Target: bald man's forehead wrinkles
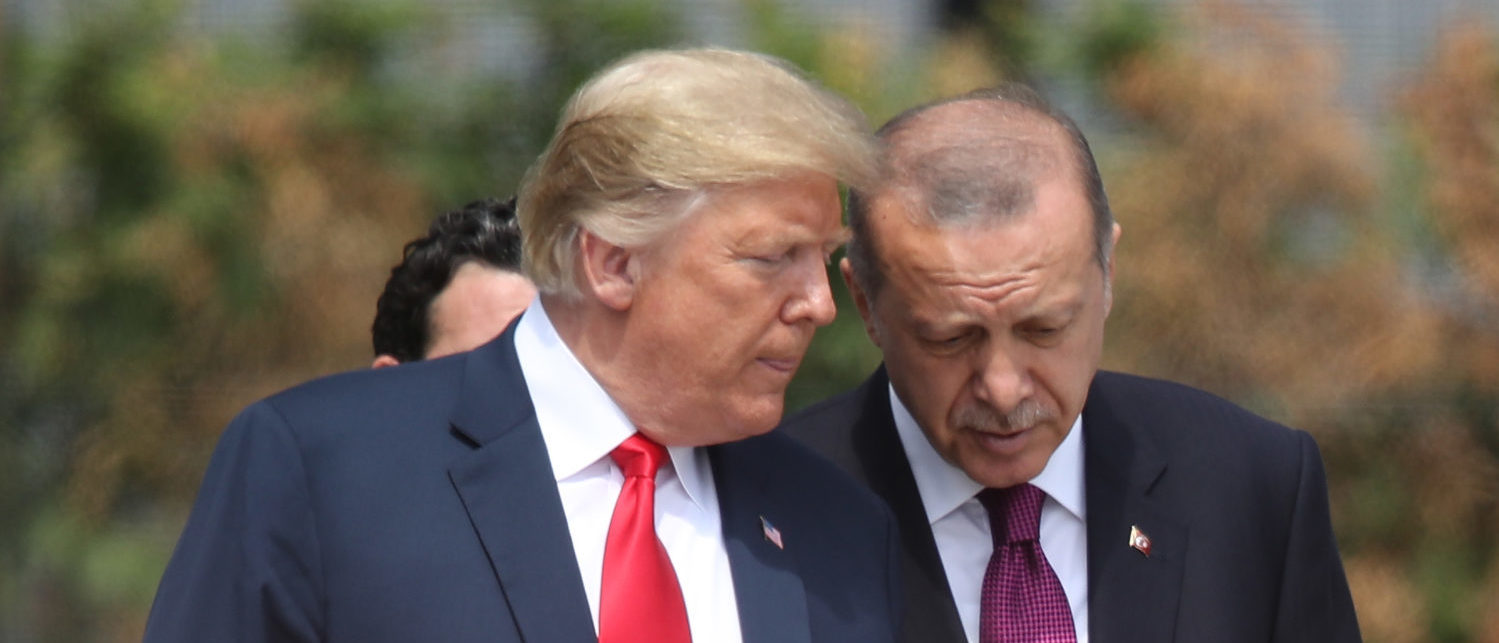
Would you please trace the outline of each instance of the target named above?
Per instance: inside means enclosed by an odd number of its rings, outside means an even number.
[[[1034,289],[1038,285],[1036,280],[1023,275],[1014,275],[991,281],[961,282],[950,285],[962,295],[991,303],[999,302],[1019,293]]]
[[[911,315],[930,331],[954,324],[964,324],[996,319],[994,316],[1028,315],[1040,303],[1043,291],[1034,273],[981,276],[948,272],[937,272],[926,275],[933,287],[928,292],[928,304],[914,308]]]

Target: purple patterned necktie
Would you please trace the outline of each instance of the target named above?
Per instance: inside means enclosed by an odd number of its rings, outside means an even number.
[[[1076,641],[1071,613],[1062,585],[1042,552],[1039,541],[1039,518],[1044,492],[1028,483],[1002,489],[986,489],[977,495],[989,514],[994,549],[983,580],[980,620],[980,643],[1072,643]]]

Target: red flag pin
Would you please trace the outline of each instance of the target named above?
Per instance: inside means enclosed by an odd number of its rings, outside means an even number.
[[[1132,525],[1129,540],[1129,546],[1138,551],[1144,556],[1149,557],[1151,546],[1151,541],[1149,537],[1136,526]]]

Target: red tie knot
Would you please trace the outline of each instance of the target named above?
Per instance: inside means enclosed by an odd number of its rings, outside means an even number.
[[[990,519],[991,531],[995,545],[1038,539],[1040,510],[1045,494],[1038,488],[1028,483],[1000,489],[985,489],[978,494],[978,498],[985,507]]]
[[[667,451],[664,447],[637,432],[628,438],[611,452],[611,457],[621,469],[625,477],[643,477],[653,480],[660,465],[667,457]]]

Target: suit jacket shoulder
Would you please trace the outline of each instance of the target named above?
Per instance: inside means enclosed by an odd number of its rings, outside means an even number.
[[[1229,448],[1264,442],[1268,448],[1295,448],[1304,433],[1264,418],[1212,393],[1175,382],[1101,370],[1095,376],[1085,408],[1085,423],[1089,415],[1102,417],[1106,413],[1111,421],[1124,422],[1142,428],[1148,425],[1150,435],[1164,442],[1201,442],[1204,437],[1230,441],[1222,447]]]
[[[1090,627],[1096,637],[1110,638],[1128,630],[1145,640],[1288,641],[1357,641],[1359,636],[1350,595],[1331,528],[1325,475],[1315,442],[1309,434],[1272,422],[1210,393],[1175,383],[1102,371],[1095,376],[1083,413],[1088,544]],[[1142,530],[1152,540],[1148,557],[1128,546],[1134,529]]]
[[[435,430],[445,433],[449,416],[457,401],[465,373],[465,354],[411,363],[391,368],[357,370],[320,377],[276,393],[247,408],[246,413],[269,412],[279,417],[304,446],[328,449],[325,455],[334,455],[338,449],[361,449],[365,443],[394,438],[392,434],[411,431]]]
[[[589,641],[594,638],[590,615],[545,451],[514,356],[511,332],[476,351],[387,369],[343,373],[302,384],[251,405],[231,423],[219,440],[192,512],[158,590],[144,639],[153,642],[224,641]]]

